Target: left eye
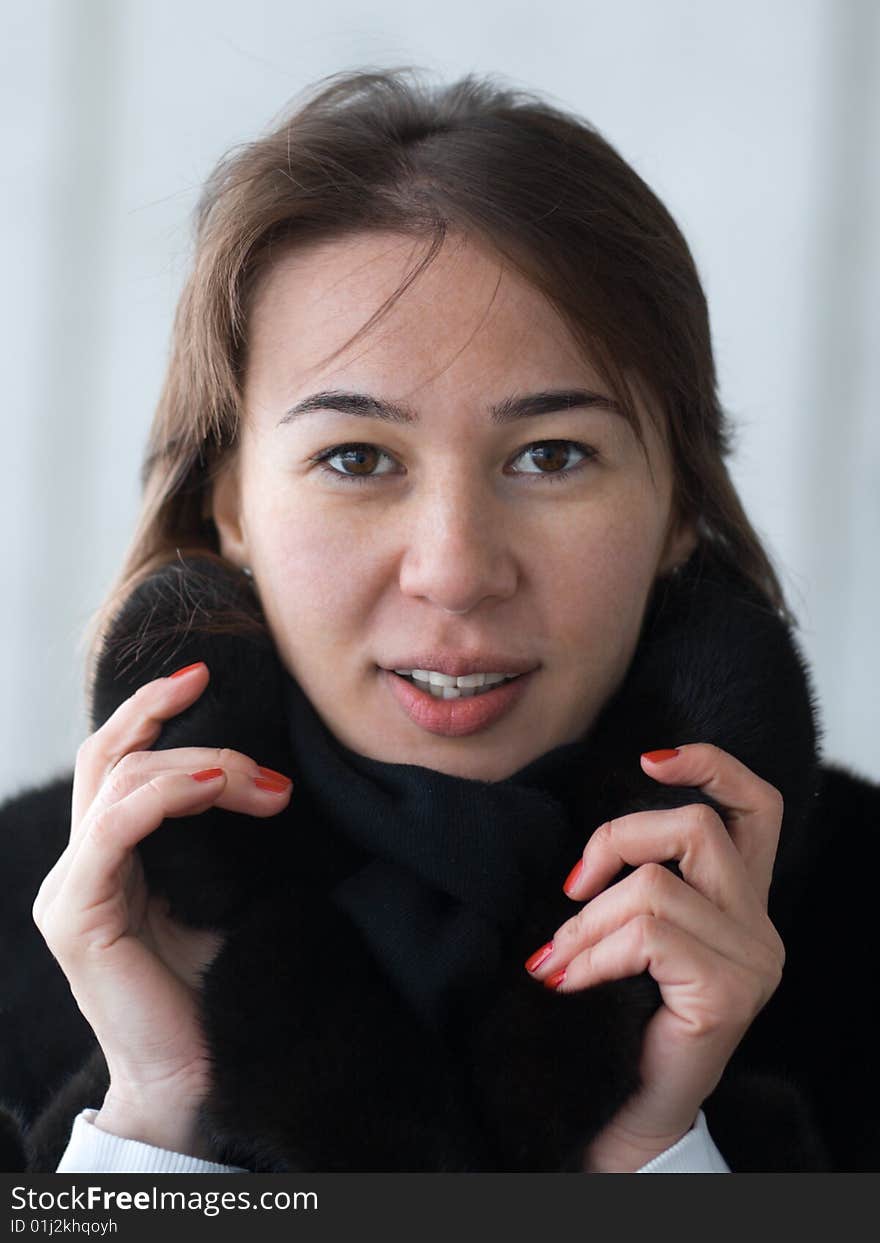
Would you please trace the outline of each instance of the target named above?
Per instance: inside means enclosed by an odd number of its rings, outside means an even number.
[[[568,478],[597,456],[597,451],[589,446],[569,440],[550,440],[532,444],[523,449],[513,460],[524,457],[537,468],[521,470],[514,473],[553,480]],[[359,483],[370,482],[395,472],[388,470],[376,472],[371,469],[381,457],[393,462],[390,454],[370,444],[345,444],[331,447],[311,459],[322,467],[323,471],[337,479]],[[361,468],[351,473],[346,469],[340,470],[330,464],[336,457],[346,465]],[[582,457],[572,466],[565,466],[571,450]]]
[[[553,440],[537,443],[527,447],[519,456],[531,455],[531,462],[540,462],[552,468],[545,470],[542,466],[535,470],[526,470],[520,473],[535,475],[543,475],[549,478],[571,475],[584,464],[584,460],[590,460],[596,456],[596,450],[576,442],[565,440]],[[582,460],[571,467],[567,467],[563,470],[553,469],[553,467],[563,463],[572,449],[581,455]]]

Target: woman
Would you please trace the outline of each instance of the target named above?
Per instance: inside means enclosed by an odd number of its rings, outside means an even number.
[[[45,945],[23,954],[15,1049],[26,1070],[5,1094],[27,1134],[8,1145],[30,1169],[558,1169],[584,1171],[873,1168],[880,1151],[878,1097],[863,1095],[870,1045],[856,1019],[835,1011],[858,978],[839,922],[870,908],[839,859],[842,832],[864,876],[877,855],[863,824],[880,803],[876,786],[818,762],[813,699],[778,580],[726,474],[727,432],[717,397],[705,300],[684,238],[651,191],[593,129],[532,97],[469,78],[434,93],[393,73],[338,75],[274,130],[217,167],[199,204],[196,260],[176,317],[171,362],[145,461],[143,511],[121,577],[96,623],[89,679],[93,726],[70,778],[3,808],[4,845]],[[63,1031],[64,1050],[25,1054],[37,971]],[[24,816],[45,826],[24,864],[20,836]],[[6,935],[23,935],[20,910]]]

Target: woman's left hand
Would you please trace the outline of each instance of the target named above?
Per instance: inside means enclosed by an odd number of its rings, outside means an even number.
[[[648,971],[660,987],[662,1003],[645,1028],[640,1065],[641,1087],[589,1146],[584,1161],[585,1172],[634,1171],[675,1143],[692,1128],[701,1105],[717,1085],[729,1059],[751,1023],[779,985],[785,958],[784,946],[767,913],[767,901],[783,815],[783,801],[779,791],[726,752],[706,743],[678,747],[678,754],[649,752],[641,757],[643,771],[660,783],[698,787],[721,805],[723,818],[705,804],[631,814],[605,823],[593,833],[564,887],[568,896],[587,903],[557,931],[551,942],[529,958],[534,977],[564,993]],[[636,869],[624,879],[604,889],[626,863]],[[661,865],[676,859],[683,879]],[[650,754],[668,757],[651,761]]]

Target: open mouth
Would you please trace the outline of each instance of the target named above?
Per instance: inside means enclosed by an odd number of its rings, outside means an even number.
[[[507,715],[523,697],[536,670],[512,676],[497,674],[470,674],[457,679],[420,670],[409,672],[377,667],[381,678],[399,707],[413,723],[430,733],[448,737],[460,737],[484,730]],[[466,681],[474,685],[458,685]]]
[[[472,674],[453,679],[445,675],[423,673],[419,671],[409,674],[394,670],[393,674],[414,686],[420,691],[440,700],[450,700],[477,697],[491,692],[503,685],[515,680],[522,675],[507,676],[498,674]]]

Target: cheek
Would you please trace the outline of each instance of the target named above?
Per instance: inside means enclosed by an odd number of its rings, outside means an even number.
[[[597,669],[607,662],[616,663],[618,656],[625,659],[630,653],[638,635],[644,608],[656,572],[660,518],[654,509],[636,502],[585,513],[583,523],[569,525],[565,540],[557,543],[554,555],[535,564],[540,599],[546,604],[546,632],[555,634],[562,646],[580,653],[583,663]]]
[[[285,617],[296,619],[296,627],[315,632],[331,632],[344,627],[351,616],[357,617],[362,626],[374,576],[372,569],[377,560],[375,542],[370,540],[364,523],[333,522],[314,504],[276,504],[268,503],[257,519],[263,582],[269,579],[271,594]]]

